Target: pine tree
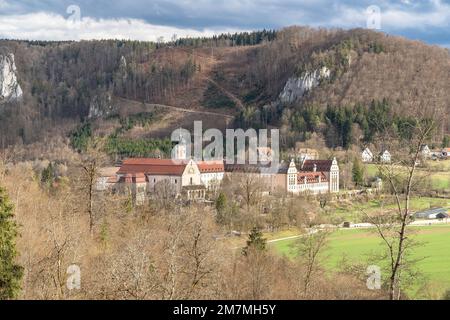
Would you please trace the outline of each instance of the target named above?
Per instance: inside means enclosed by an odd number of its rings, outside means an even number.
[[[266,249],[266,244],[267,244],[266,240],[263,236],[262,232],[256,227],[254,227],[249,235],[249,239],[247,241],[247,245],[243,250],[243,255],[247,255],[249,249],[252,248],[258,251],[265,251]]]
[[[9,200],[5,190],[0,187],[0,300],[12,299],[17,298],[20,290],[20,284],[23,274],[23,268],[14,262],[17,256],[15,244],[15,239],[18,234],[17,229],[17,225],[13,220],[13,207]]]
[[[221,192],[216,200],[215,205],[217,211],[217,215],[216,219],[217,223],[222,224],[226,223],[225,214],[226,202],[226,198],[225,194]]]
[[[50,162],[48,166],[42,171],[41,176],[41,180],[42,184],[49,187],[52,185],[54,178],[54,169],[52,163]]]

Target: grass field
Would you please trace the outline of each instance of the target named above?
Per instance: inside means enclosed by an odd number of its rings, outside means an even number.
[[[427,164],[431,169],[439,171],[450,171],[450,160],[445,160],[443,161],[428,161]]]
[[[428,161],[427,163],[428,169],[418,168],[418,174],[424,176],[429,177],[431,182],[431,186],[433,190],[450,190],[450,160],[444,161]],[[370,178],[378,176],[378,167],[374,164],[365,164],[366,177]]]
[[[385,202],[377,200],[372,200],[367,202],[348,202],[340,203],[339,205],[332,209],[331,214],[336,217],[340,217],[347,221],[356,222],[360,222],[364,212],[365,213],[370,214],[380,210],[381,209],[394,209],[396,204],[386,204]],[[426,197],[415,197],[411,199],[410,204],[411,210],[416,211],[427,209],[434,207],[450,207],[450,199],[445,199]]]
[[[443,172],[441,173],[434,173],[430,175],[430,176],[432,183],[432,188],[436,190],[450,190],[450,172]]]
[[[417,263],[417,267],[424,276],[431,289],[424,292],[418,292],[418,287],[412,289],[409,293],[413,298],[440,298],[447,289],[450,289],[450,225],[438,225],[440,226],[420,227],[410,227],[417,231],[413,237],[423,244],[415,248],[411,258],[420,259]],[[349,261],[360,263],[366,262],[373,253],[382,253],[384,248],[381,244],[380,238],[375,234],[373,230],[363,229],[358,230],[340,230],[333,233],[330,237],[328,245],[322,256],[323,261],[323,265],[331,271],[337,269],[344,256]],[[278,252],[292,258],[295,256],[292,249],[292,244],[297,240],[285,240],[270,245]]]

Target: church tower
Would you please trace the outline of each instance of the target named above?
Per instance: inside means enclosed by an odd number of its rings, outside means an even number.
[[[294,192],[296,188],[297,182],[297,177],[298,171],[294,160],[292,159],[289,166],[287,173],[287,191],[290,192]]]
[[[180,141],[174,148],[172,152],[172,156],[174,160],[187,160],[187,143],[185,139],[180,135]]]
[[[338,193],[339,191],[339,167],[336,158],[334,158],[332,162],[332,164],[330,168],[329,181],[329,191],[332,193]]]

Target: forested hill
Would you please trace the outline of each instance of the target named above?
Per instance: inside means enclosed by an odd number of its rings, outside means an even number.
[[[213,114],[230,114],[236,118],[230,125],[259,127],[274,126],[282,128],[285,143],[307,139],[312,132],[321,133],[331,147],[341,146],[346,147],[360,139],[370,141],[376,132],[373,122],[380,119],[390,122],[400,130],[410,116],[409,107],[414,104],[432,105],[442,111],[442,122],[437,139],[441,139],[450,129],[448,114],[450,110],[450,57],[447,49],[367,30],[333,30],[292,27],[277,31],[263,31],[205,38],[179,39],[170,43],[158,43],[110,40],[101,41],[55,42],[0,41],[0,63],[11,64],[11,53],[14,57],[15,67],[3,67],[0,82],[15,85],[11,72],[16,76],[21,95],[5,92],[0,95],[0,147],[20,142],[29,143],[43,138],[49,132],[66,135],[78,124],[88,121],[107,121],[123,115],[137,113],[136,104],[143,103],[158,104],[197,111],[199,120],[208,117],[208,126],[223,127],[224,118]],[[181,124],[168,121],[166,130]]]

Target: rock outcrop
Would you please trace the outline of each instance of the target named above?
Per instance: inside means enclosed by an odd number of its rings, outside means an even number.
[[[111,94],[109,93],[102,93],[93,97],[90,104],[88,118],[91,119],[106,117],[107,116],[114,112],[114,108],[112,105],[112,101]]]
[[[17,71],[13,53],[5,55],[0,55],[0,102],[17,100],[21,98],[23,94],[22,90],[18,82],[17,75]]]
[[[302,76],[289,78],[283,90],[279,96],[279,100],[283,103],[292,103],[296,101],[302,97],[306,93],[319,85],[321,81],[330,77],[331,73],[329,69],[325,67],[320,68],[322,69],[317,69],[311,72],[305,72]]]

